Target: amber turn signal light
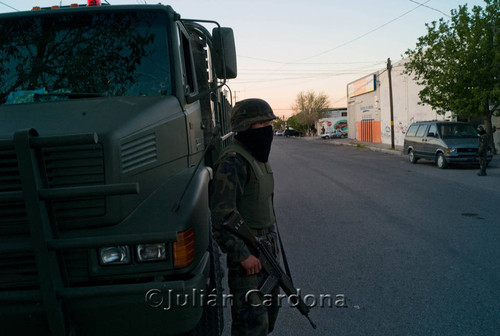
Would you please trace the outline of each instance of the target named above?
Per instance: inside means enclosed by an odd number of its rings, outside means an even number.
[[[189,265],[193,262],[195,252],[194,231],[191,227],[190,229],[177,233],[177,242],[173,242],[174,268],[181,268],[185,267]]]

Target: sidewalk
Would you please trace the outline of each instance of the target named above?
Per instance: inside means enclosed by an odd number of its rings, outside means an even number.
[[[299,138],[309,141],[314,141],[321,142],[329,144],[337,145],[350,146],[369,149],[369,150],[382,152],[390,154],[403,156],[403,146],[396,146],[392,150],[390,144],[378,143],[366,142],[362,142],[355,139],[346,138],[340,139],[323,139],[318,136],[314,136],[310,137],[303,137]]]

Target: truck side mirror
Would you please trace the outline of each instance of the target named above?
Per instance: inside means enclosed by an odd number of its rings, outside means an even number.
[[[215,65],[218,79],[232,79],[237,77],[237,62],[235,44],[233,31],[231,28],[223,27],[218,28],[214,28],[212,32],[215,55]]]

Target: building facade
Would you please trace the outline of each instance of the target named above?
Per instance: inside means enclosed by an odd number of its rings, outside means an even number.
[[[316,130],[317,128],[319,134],[322,134],[326,132],[332,132],[336,129],[339,129],[344,132],[348,131],[348,127],[347,108],[330,108],[328,114],[323,118],[318,120],[316,126]]]
[[[382,143],[391,145],[391,124],[389,78],[388,69],[383,69],[347,84],[347,103],[349,131],[349,138],[367,142]],[[395,146],[403,146],[405,132],[410,124],[417,121],[436,120],[452,120],[453,116],[449,113],[442,115],[438,114],[428,105],[422,105],[418,95],[422,88],[412,78],[404,73],[404,63],[407,61],[403,59],[393,65],[391,73],[393,104],[394,138]],[[494,132],[495,146],[500,149],[500,132]],[[500,118],[494,117],[492,121],[496,128],[500,129]]]

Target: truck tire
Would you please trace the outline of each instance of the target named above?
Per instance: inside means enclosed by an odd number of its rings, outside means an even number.
[[[448,165],[448,163],[443,153],[438,153],[437,157],[436,158],[436,164],[438,168],[442,169],[446,169]]]
[[[418,159],[415,157],[414,152],[413,150],[410,150],[408,154],[409,162],[413,164],[417,163]]]
[[[220,336],[222,333],[224,325],[223,316],[223,309],[222,294],[223,290],[222,285],[223,271],[220,262],[220,253],[219,248],[210,235],[209,247],[208,247],[210,255],[210,275],[209,284],[206,293],[206,299],[210,299],[209,294],[217,294],[217,304],[214,306],[213,304],[209,305],[204,305],[203,312],[201,319],[197,326],[189,335],[196,336]]]

